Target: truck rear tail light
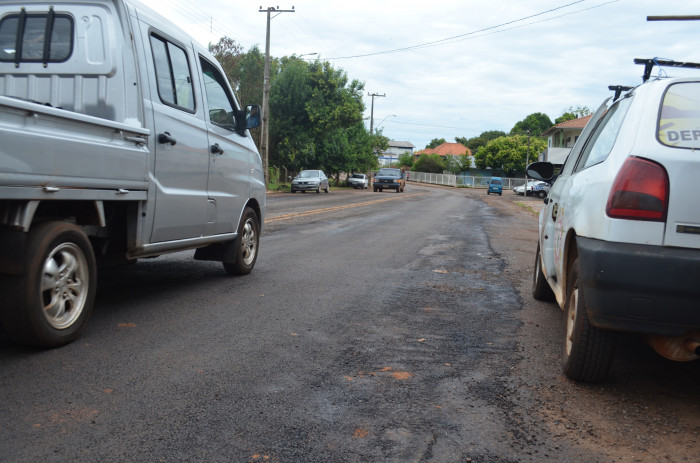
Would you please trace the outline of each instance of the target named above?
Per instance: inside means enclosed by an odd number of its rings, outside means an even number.
[[[624,163],[615,180],[608,199],[606,211],[608,216],[615,218],[652,221],[665,221],[667,216],[669,189],[669,179],[666,171],[660,164],[644,159],[630,156]]]

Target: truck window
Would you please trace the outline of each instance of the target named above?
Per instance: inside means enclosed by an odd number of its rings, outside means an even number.
[[[71,17],[63,14],[55,14],[52,9],[45,13],[28,13],[24,9],[21,13],[4,16],[0,22],[0,62],[13,62],[17,64],[25,62],[40,62],[47,63],[64,62],[70,58],[73,48],[73,37],[74,25]],[[51,37],[47,42],[46,37]]]
[[[202,68],[206,99],[211,123],[233,131],[236,129],[234,114],[235,104],[227,89],[226,81],[224,77],[213,64],[200,57],[200,61]]]
[[[151,44],[155,67],[158,92],[162,102],[189,112],[194,112],[195,108],[194,95],[190,70],[187,55],[184,49],[156,35],[151,35]]]

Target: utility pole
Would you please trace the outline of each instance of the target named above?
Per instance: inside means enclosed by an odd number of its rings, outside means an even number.
[[[373,118],[374,98],[377,97],[383,97],[387,96],[384,94],[372,93],[367,93],[369,94],[367,95],[372,97],[371,107],[370,128],[370,135],[374,134],[373,133]]]
[[[384,94],[372,93],[367,93],[369,94],[367,95],[372,97],[371,107],[370,126],[370,135],[373,135],[373,118],[374,98],[377,97],[383,97],[387,96]],[[371,188],[372,184],[372,180],[371,169],[368,169],[367,176],[368,182],[368,184]]]
[[[280,10],[279,7],[270,7],[263,9],[260,5],[259,12],[267,13],[266,46],[263,88],[263,108],[260,146],[262,151],[264,166],[264,179],[266,188],[269,182],[269,93],[270,87],[269,83],[270,77],[270,35],[271,13],[295,12],[294,7],[290,10]]]

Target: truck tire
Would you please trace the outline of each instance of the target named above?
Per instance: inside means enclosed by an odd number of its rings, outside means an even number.
[[[532,295],[536,300],[545,301],[553,301],[555,298],[553,291],[546,280],[541,268],[541,257],[540,246],[538,242],[535,261],[533,274]]]
[[[8,278],[15,290],[8,292],[8,303],[5,308],[3,322],[9,337],[20,344],[47,348],[60,346],[71,342],[81,333],[92,311],[96,289],[96,264],[92,246],[84,232],[77,226],[66,222],[52,221],[34,226],[27,236],[25,252],[24,273]]]
[[[583,288],[579,288],[579,259],[576,258],[569,273],[567,288],[567,301],[564,309],[566,316],[565,320],[564,365],[563,370],[566,376],[576,381],[587,382],[599,382],[605,380],[612,364],[615,347],[615,332],[602,330],[591,325],[588,318]]]
[[[259,225],[256,213],[252,208],[246,206],[238,230],[238,245],[236,251],[236,260],[232,263],[226,262],[222,263],[226,272],[232,275],[243,275],[248,274],[252,271],[257,259],[259,240]]]

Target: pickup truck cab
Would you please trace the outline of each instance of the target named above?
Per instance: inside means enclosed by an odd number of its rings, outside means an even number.
[[[255,265],[265,208],[265,191],[262,162],[248,130],[260,124],[260,106],[240,107],[219,64],[206,49],[151,9],[127,0],[31,0],[0,3],[0,234],[0,291],[5,302],[0,319],[10,337],[20,343],[49,347],[65,344],[78,336],[91,312],[95,295],[97,267],[194,248],[196,259],[221,261],[229,274],[247,274]]]
[[[533,297],[544,300],[554,299],[565,312],[564,371],[568,377],[582,381],[600,381],[606,377],[613,359],[617,332],[642,333],[659,353],[669,359],[683,361],[697,359],[700,352],[700,211],[696,203],[700,193],[700,99],[700,78],[656,78],[632,89],[616,100],[606,100],[592,117],[557,175],[552,164],[543,161],[527,167],[528,176],[549,182],[554,181],[539,219],[539,238],[533,275]]]
[[[398,193],[403,192],[405,188],[405,184],[406,180],[404,172],[400,169],[396,168],[381,168],[373,178],[373,192],[380,192],[384,189],[393,189]]]

